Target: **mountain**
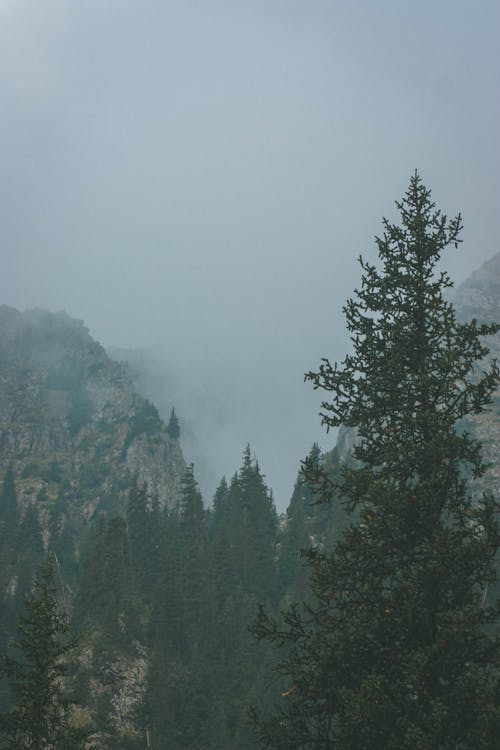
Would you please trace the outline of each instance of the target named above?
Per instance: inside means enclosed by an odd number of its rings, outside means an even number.
[[[133,576],[138,576],[138,551],[131,545],[138,533],[144,536],[148,529],[133,527],[138,512],[152,534],[141,541],[149,566],[158,569],[158,545],[155,535],[162,510],[178,511],[185,465],[178,439],[159,417],[156,407],[136,391],[126,366],[113,361],[81,322],[65,314],[33,309],[22,313],[10,307],[0,306],[0,476],[4,486],[0,493],[0,652],[8,651],[25,593],[30,592],[34,576],[48,548],[56,555],[60,593],[66,612],[79,613],[77,628],[86,628],[86,644],[79,649],[75,688],[80,697],[83,685],[90,684],[83,721],[91,708],[94,717],[97,703],[115,701],[118,713],[130,702],[129,690],[144,689],[146,661],[143,631],[133,616],[140,608],[141,595],[132,577],[132,553],[136,556]],[[136,625],[133,638],[123,639],[122,617]],[[0,679],[0,710],[10,702],[4,681]],[[101,642],[111,628],[110,648]],[[135,486],[136,505],[131,510],[131,492]],[[126,721],[117,720],[120,730],[126,731]],[[111,747],[95,741],[93,747]]]
[[[463,320],[475,318],[482,323],[500,322],[500,252],[486,262],[469,277],[462,285],[457,288],[454,300],[458,317]],[[483,455],[489,466],[488,473],[482,478],[478,487],[479,491],[488,490],[499,498],[500,494],[500,386],[494,394],[492,405],[484,412],[473,417],[470,423],[470,428],[482,444]],[[487,345],[490,350],[490,356],[500,360],[500,331],[494,336],[488,338]]]
[[[22,313],[10,307],[0,306],[0,466],[5,470],[11,465],[15,476],[18,502],[24,508],[36,503],[42,520],[56,501],[62,502],[75,519],[89,520],[100,508],[122,512],[131,476],[137,472],[139,484],[147,483],[149,493],[158,495],[160,507],[175,508],[178,502],[180,482],[186,465],[178,441],[170,436],[155,407],[135,390],[126,368],[110,359],[101,345],[92,338],[83,323],[63,313],[54,314],[43,310],[30,310]]]
[[[337,502],[317,506],[314,494],[299,476],[288,511],[278,526],[271,494],[248,447],[239,473],[219,485],[212,509],[204,509],[192,470],[187,472],[175,430],[168,430],[152,403],[137,391],[133,364],[116,363],[91,336],[80,320],[35,309],[24,313],[0,306],[0,466],[4,479],[0,497],[0,649],[8,653],[23,592],[30,591],[34,574],[48,547],[57,554],[59,598],[83,638],[68,669],[66,685],[77,706],[74,715],[97,750],[138,750],[143,747],[211,747],[248,750],[256,744],[246,716],[249,704],[269,705],[291,687],[270,676],[275,654],[256,650],[248,629],[258,602],[264,602],[271,613],[309,596],[308,572],[299,551],[310,546],[326,550],[349,520]],[[500,254],[456,290],[457,311],[461,318],[499,319]],[[491,410],[476,417],[469,427],[480,437],[492,466],[485,486],[498,494],[500,458],[499,391]],[[336,450],[323,456],[315,445],[310,456],[323,462],[333,481],[352,454],[355,437],[350,429],[340,429]],[[11,699],[0,679],[0,713]],[[493,340],[493,354],[500,352],[499,335]],[[166,384],[165,405],[170,406]]]
[[[487,322],[500,319],[500,251],[478,269],[472,273],[470,277],[458,287],[454,296],[454,300],[459,317],[463,319],[477,318],[480,322]],[[495,336],[496,352],[500,351],[500,335]]]

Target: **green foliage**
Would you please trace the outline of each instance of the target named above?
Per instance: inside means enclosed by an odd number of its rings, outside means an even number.
[[[139,487],[137,475],[134,475],[130,489],[126,512],[127,528],[130,547],[134,579],[138,594],[147,600],[154,590],[157,582],[160,553],[159,545],[161,544],[160,533],[160,521],[158,501],[156,496],[149,502],[146,486]]]
[[[17,561],[17,498],[13,470],[11,465],[5,474],[0,499],[0,652],[6,651],[9,636],[12,630],[15,619],[15,608],[9,590],[18,572]],[[0,710],[6,701],[6,686],[2,685],[0,689]]]
[[[167,432],[171,438],[175,439],[179,439],[180,435],[180,428],[178,419],[175,413],[174,407],[172,408],[170,417],[169,422],[167,428]]]
[[[136,437],[142,434],[153,436],[158,434],[162,429],[162,424],[157,409],[151,402],[144,400],[139,409],[134,414],[130,422],[129,430],[125,439],[121,455],[125,456],[128,448]]]
[[[485,628],[497,621],[498,611],[483,604],[485,588],[495,579],[494,559],[500,537],[492,496],[472,500],[465,471],[477,478],[485,473],[478,442],[457,427],[459,421],[486,408],[500,375],[495,362],[486,370],[476,367],[489,354],[482,338],[497,331],[499,326],[457,322],[453,307],[442,294],[451,284],[447,274],[436,269],[444,248],[459,243],[460,217],[448,221],[431,203],[430,194],[415,174],[403,201],[397,205],[401,215],[400,227],[384,220],[384,235],[377,239],[381,270],[361,260],[362,286],[344,308],[354,350],[339,367],[324,359],[318,372],[306,376],[332,397],[323,403],[323,422],[328,427],[345,425],[358,430],[353,464],[345,466],[336,483],[313,461],[306,462],[306,472],[322,497],[358,513],[330,553],[311,552],[313,602],[304,607],[292,606],[280,622],[261,609],[255,628],[258,637],[286,648],[280,670],[289,683],[278,713],[256,716],[264,748],[292,750],[335,747],[341,750],[487,749],[496,747],[500,727],[498,647]]]
[[[311,491],[303,477],[299,474],[286,515],[286,527],[280,538],[279,568],[281,583],[286,595],[294,598],[305,599],[308,593],[308,570],[305,564],[304,555],[311,547],[314,540],[312,522],[313,509],[312,504],[313,500]],[[312,450],[318,450],[316,445]]]
[[[24,516],[20,521],[16,530],[16,540],[17,554],[16,564],[17,578],[16,593],[18,597],[28,593],[31,588],[33,579],[45,555],[42,537],[42,531],[39,518],[38,509],[35,505],[29,505],[26,509]]]
[[[83,746],[81,732],[71,725],[72,706],[61,681],[65,674],[64,664],[70,653],[76,648],[77,641],[70,633],[67,619],[59,610],[53,584],[54,566],[50,555],[42,565],[32,591],[24,597],[25,612],[19,620],[14,646],[17,652],[17,657],[5,656],[2,662],[2,673],[9,682],[13,695],[13,705],[11,709],[0,714],[0,748],[7,750],[37,749],[74,750]]]
[[[17,497],[13,469],[11,465],[7,469],[3,480],[2,491],[0,498],[0,526],[2,530],[2,536],[5,536],[7,529],[11,530],[14,526],[17,515]]]
[[[135,598],[134,577],[129,538],[125,521],[120,517],[106,518],[102,516],[97,519],[94,532],[94,541],[87,553],[82,573],[81,584],[77,605],[77,610],[80,616],[97,625],[106,647],[130,642],[138,633],[138,605]]]
[[[213,512],[205,512],[192,465],[187,468],[182,485],[179,517],[170,513],[163,528],[161,577],[154,599],[152,621],[153,627],[152,650],[146,697],[142,709],[142,726],[149,729],[153,747],[186,748],[206,747],[214,750],[251,749],[255,739],[247,717],[248,705],[256,694],[268,696],[275,680],[269,680],[270,657],[268,649],[256,649],[248,625],[256,611],[258,596],[268,601],[279,592],[275,559],[276,513],[258,466],[247,448],[242,467],[230,485],[223,479],[215,494]]]

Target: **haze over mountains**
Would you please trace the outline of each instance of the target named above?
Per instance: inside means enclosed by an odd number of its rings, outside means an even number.
[[[359,281],[358,253],[374,259],[374,236],[416,167],[445,211],[464,213],[464,245],[444,261],[459,282],[497,248],[499,171],[492,155],[499,152],[497,79],[499,3],[484,0],[478,13],[467,0],[410,4],[387,0],[376,2],[260,0],[247,4],[215,0],[208,4],[170,0],[87,0],[4,0],[0,2],[1,254],[0,301],[15,308],[61,310],[82,320],[102,346],[145,350],[158,361],[182,401],[198,402],[197,439],[210,446],[214,459],[224,448],[236,466],[247,440],[261,460],[280,507],[285,507],[293,487],[289,471],[266,462],[264,454],[279,455],[282,468],[292,452],[297,463],[315,439],[334,446],[318,429],[318,400],[303,380],[303,372],[316,367],[321,356],[341,359],[348,345],[340,307]],[[195,431],[190,413],[182,411],[186,434]]]
[[[259,601],[277,612],[292,601],[309,597],[308,577],[300,551],[316,545],[328,550],[345,526],[346,515],[336,498],[325,505],[314,504],[311,489],[299,480],[279,518],[272,497],[272,485],[264,480],[260,466],[273,463],[273,450],[256,460],[249,449],[233,464],[225,447],[231,438],[189,394],[175,408],[189,415],[194,436],[198,419],[203,426],[202,437],[191,444],[211,470],[204,480],[225,473],[229,481],[220,481],[214,500],[206,495],[204,510],[193,471],[187,468],[182,451],[183,433],[169,417],[173,400],[168,388],[169,376],[151,368],[147,359],[128,353],[131,366],[112,360],[81,322],[64,313],[31,310],[23,312],[0,305],[0,461],[2,484],[0,499],[0,647],[8,650],[22,593],[28,591],[47,548],[58,556],[60,594],[75,626],[85,631],[85,645],[77,649],[66,683],[74,696],[76,716],[98,750],[140,749],[151,733],[157,746],[197,747],[201,738],[212,748],[252,750],[255,740],[248,723],[247,706],[257,699],[268,704],[287,691],[271,674],[272,654],[266,649],[257,657],[249,627]],[[500,253],[477,271],[456,293],[458,314],[486,319],[498,315]],[[500,388],[490,408],[467,425],[484,442],[484,453],[491,466],[481,487],[500,493]],[[350,432],[343,429],[336,448],[320,457],[317,446],[311,450],[333,479],[350,455]],[[284,468],[294,482],[299,466],[291,454]],[[204,453],[204,440],[210,429],[218,451]],[[10,696],[0,683],[0,711]],[[149,399],[157,389],[159,410]],[[491,353],[499,351],[497,333]]]
[[[320,402],[330,395],[313,391],[303,372],[318,370],[322,357],[341,362],[351,346],[341,308],[362,278],[358,257],[377,264],[377,239],[394,217],[410,176],[418,173],[445,215],[463,217],[463,245],[447,250],[440,265],[458,285],[454,293],[459,317],[500,321],[500,255],[500,244],[499,0],[421,0],[416,4],[392,0],[252,0],[251,4],[219,0],[0,0],[0,255],[0,656],[11,654],[17,619],[44,560],[57,561],[54,602],[83,637],[64,665],[65,676],[57,683],[72,703],[71,726],[82,729],[87,750],[254,750],[257,741],[248,720],[248,706],[301,703],[301,680],[273,672],[279,655],[249,632],[259,603],[274,617],[295,602],[311,602],[311,579],[303,558],[332,550],[349,520],[338,492],[324,505],[298,471],[304,457],[323,466],[328,484],[351,459],[355,433],[347,426],[326,434],[319,421]],[[451,569],[459,592],[475,568],[453,563],[456,545],[442,546],[434,517],[435,487],[423,492],[417,514],[410,494],[402,561],[420,523],[437,542],[428,560],[444,595],[437,597],[431,574],[401,575],[402,584],[422,579],[425,592],[408,598],[406,629],[419,642],[427,627],[425,597],[447,608]],[[435,673],[438,694],[459,690],[459,717],[479,715],[465,688],[469,663],[463,658],[462,617],[445,612],[455,635],[432,642],[428,662],[411,658],[412,670],[428,663],[432,673],[451,642],[463,684],[445,671]],[[490,409],[460,424],[481,439],[489,471],[472,489],[471,515],[483,488],[500,497],[500,393],[497,389]],[[384,607],[384,579],[370,611],[354,624],[351,632],[389,634],[380,664],[393,670],[393,650],[405,628],[394,629],[401,601]],[[410,670],[395,689],[385,718],[396,727],[392,708],[406,695],[403,725],[420,702],[419,677]],[[377,556],[384,566],[393,542],[381,527],[361,518],[360,537],[373,528]],[[0,662],[0,745],[3,749],[4,710],[18,709]],[[359,589],[349,581],[328,591],[328,610]],[[359,728],[377,729],[366,717],[380,708],[375,681]],[[310,706],[328,704],[321,669],[305,670],[320,688]],[[447,470],[441,450],[422,460],[425,481],[434,457],[438,475]],[[349,682],[358,653],[347,642],[346,675]],[[379,635],[360,646],[370,665]],[[499,588],[485,586],[480,609],[495,598]],[[460,527],[474,533],[479,529],[466,513]],[[401,435],[394,434],[394,456],[408,458],[400,448]],[[423,692],[422,724],[429,724],[429,705]],[[500,358],[499,333],[490,348]],[[363,568],[352,558],[353,580]],[[457,380],[448,380],[454,402]]]
[[[205,504],[210,504],[217,485],[223,475],[230,477],[239,464],[243,450],[248,443],[259,462],[275,497],[278,509],[284,510],[289,503],[298,465],[316,439],[325,452],[333,448],[335,437],[322,434],[317,413],[321,394],[311,397],[309,385],[303,386],[304,403],[289,403],[288,393],[280,394],[279,383],[270,384],[264,396],[249,391],[247,401],[237,400],[238,385],[216,380],[210,366],[206,376],[200,371],[192,381],[183,382],[176,362],[164,363],[154,353],[110,348],[111,360],[107,358],[103,349],[95,343],[81,323],[64,314],[54,315],[40,311],[28,312],[22,315],[3,306],[1,315],[3,383],[12,382],[13,363],[17,362],[20,395],[24,387],[27,396],[43,399],[36,407],[41,415],[59,414],[61,419],[68,419],[72,408],[83,420],[85,410],[93,399],[93,422],[105,419],[106,410],[122,410],[121,416],[114,415],[118,422],[131,419],[142,403],[134,388],[153,403],[166,425],[173,406],[181,420],[181,443],[185,459],[195,464],[195,472],[203,491]],[[500,252],[472,274],[454,293],[459,316],[463,318],[477,317],[481,320],[497,320],[500,316]],[[498,424],[489,413],[479,417],[482,440],[495,469],[491,482],[500,464]],[[164,458],[156,456],[157,467],[148,472],[144,463],[146,453],[137,446],[127,459],[130,468],[142,465],[142,476],[159,491],[163,503],[168,502],[169,491],[157,473]],[[303,434],[290,434],[289,425],[301,423],[296,415],[304,413],[310,411],[303,424],[315,423],[314,440]],[[9,433],[4,430],[2,459],[7,463],[24,439],[17,436],[9,444]],[[500,354],[500,339],[498,334],[492,341],[492,356]],[[29,450],[37,460],[37,443],[28,438]],[[48,457],[51,450],[45,438],[38,436],[39,445],[47,443],[44,449]],[[183,471],[181,454],[173,460],[178,463],[177,476]],[[88,383],[86,373],[91,364],[95,371]],[[88,351],[96,360],[85,366]],[[4,412],[9,401],[3,389]],[[100,383],[96,379],[99,368],[104,381]],[[77,388],[76,395],[67,395],[73,387]],[[41,368],[35,377],[32,365]],[[194,381],[198,385],[194,392],[189,391]],[[286,412],[295,409],[295,420]],[[11,417],[5,416],[3,424],[7,424]],[[113,359],[126,365],[113,364]]]

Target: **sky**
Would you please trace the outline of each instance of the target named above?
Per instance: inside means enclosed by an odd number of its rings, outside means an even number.
[[[457,284],[499,250],[500,144],[500,4],[495,0],[268,0],[176,0],[0,0],[0,302],[18,308],[43,307],[82,319],[103,345],[140,350],[155,364],[155,382],[165,409],[174,404],[184,430],[185,459],[194,461],[207,503],[220,476],[234,474],[249,442],[281,510],[288,504],[300,461],[316,440],[327,451],[336,439],[322,430],[318,414],[321,397],[303,382],[303,372],[316,369],[322,356],[341,361],[348,347],[341,308],[360,280],[359,254],[373,261],[382,216],[395,219],[394,201],[402,196],[416,168],[444,213],[464,215],[463,245],[444,260]]]

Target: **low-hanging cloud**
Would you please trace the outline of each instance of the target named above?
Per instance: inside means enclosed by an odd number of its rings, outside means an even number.
[[[374,257],[373,235],[381,231],[381,216],[393,214],[393,200],[401,196],[416,166],[445,212],[465,214],[464,246],[445,261],[458,281],[498,250],[499,171],[492,155],[498,152],[498,3],[485,1],[478,10],[468,2],[403,4],[392,0],[377,3],[268,1],[249,4],[114,0],[21,0],[0,3],[0,115],[2,120],[0,197],[1,301],[21,308],[35,306],[60,309],[85,320],[93,335],[107,346],[148,349],[172,377],[165,402],[179,401],[194,436],[191,445],[199,463],[205,459],[208,495],[217,477],[235,471],[245,444],[249,440],[283,508],[288,500],[299,461],[315,439],[330,447],[317,419],[318,399],[302,381],[304,371],[316,368],[322,355],[341,360],[348,344],[340,308],[359,280],[358,253]]]

